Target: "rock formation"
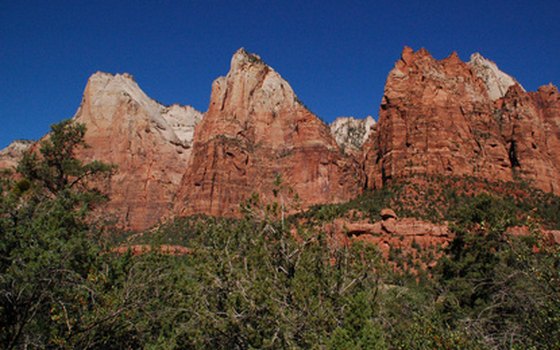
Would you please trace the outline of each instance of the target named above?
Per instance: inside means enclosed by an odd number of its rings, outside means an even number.
[[[371,116],[361,120],[350,117],[340,117],[328,127],[301,103],[288,83],[257,56],[241,49],[234,54],[229,73],[214,82],[208,111],[203,119],[201,113],[188,106],[164,106],[149,98],[128,75],[94,74],[88,81],[82,103],[73,119],[87,125],[86,142],[91,146],[78,154],[86,161],[95,159],[118,165],[118,171],[108,183],[103,184],[111,199],[105,211],[114,214],[126,229],[146,229],[167,216],[203,213],[218,216],[239,216],[239,204],[257,193],[264,203],[279,202],[286,212],[316,204],[341,202],[354,198],[365,188],[379,188],[389,181],[418,175],[469,176],[493,180],[524,180],[543,190],[560,194],[560,95],[557,88],[551,85],[541,87],[537,92],[526,92],[517,81],[479,54],[473,54],[467,64],[454,53],[442,60],[436,60],[424,49],[416,51],[406,48],[388,76],[377,125]],[[0,152],[0,168],[13,168],[30,143],[16,142]]]
[[[86,124],[87,130],[85,141],[90,147],[81,151],[79,157],[89,161],[95,159],[117,165],[118,169],[106,188],[111,199],[105,211],[115,215],[125,228],[136,229],[145,229],[155,224],[163,217],[169,214],[192,150],[191,145],[195,125],[201,120],[202,114],[191,107],[175,105],[166,107],[149,98],[138,86],[131,76],[96,73],[88,81],[80,108],[74,117],[75,121]]]
[[[489,97],[493,100],[504,97],[511,86],[518,85],[524,91],[525,91],[515,79],[500,70],[495,63],[485,58],[477,52],[471,55],[469,63],[468,64],[473,72],[485,83]]]
[[[25,152],[34,144],[34,141],[26,140],[15,140],[9,145],[5,148],[0,151],[0,169],[7,169],[14,170],[20,160]]]
[[[213,84],[209,108],[202,122],[197,126],[194,139],[192,158],[184,178],[176,209],[182,215],[201,213],[222,216],[233,216],[238,214],[239,204],[250,197],[252,193],[258,193],[264,201],[292,202],[296,194],[303,208],[312,204],[346,201],[360,193],[362,180],[359,163],[341,152],[328,127],[305,107],[298,99],[289,84],[276,72],[257,56],[240,49],[232,57],[230,70],[226,77],[218,78]],[[275,179],[281,178],[284,191],[280,198],[274,199]]]
[[[370,135],[372,133],[376,123],[372,116],[368,116],[364,119],[358,119],[351,117],[339,117],[330,124],[330,130],[338,145],[343,149],[360,150]]]
[[[347,217],[337,218],[331,223],[325,224],[323,228],[325,232],[329,233],[337,244],[349,244],[358,241],[376,245],[386,259],[390,257],[391,251],[413,257],[416,263],[423,265],[435,263],[437,257],[441,256],[442,252],[440,248],[445,247],[453,239],[454,235],[447,223],[437,224],[414,218],[397,218],[392,209],[384,209],[381,214],[382,220],[373,223],[366,219],[352,219]],[[430,258],[421,258],[421,252],[433,254]]]
[[[526,93],[517,84],[510,88],[505,96],[496,103],[497,108],[496,115],[500,122],[504,142],[507,146],[513,174],[514,176],[532,183],[536,187],[545,191],[560,194],[560,95],[557,88],[551,85],[540,87],[537,92]]]
[[[367,175],[367,186],[371,188],[381,187],[385,182],[418,174],[449,175],[457,176],[466,175],[486,179],[510,181],[516,179],[532,181],[535,186],[546,191],[559,192],[558,151],[560,115],[558,111],[558,91],[553,87],[542,88],[536,93],[526,93],[513,79],[498,70],[495,64],[475,54],[469,63],[463,63],[455,53],[442,60],[435,60],[424,48],[416,52],[405,47],[402,56],[388,76],[376,132],[364,145],[364,165]],[[508,92],[500,98],[506,86]]]

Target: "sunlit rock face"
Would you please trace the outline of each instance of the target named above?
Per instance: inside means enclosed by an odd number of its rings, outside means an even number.
[[[0,169],[8,169],[14,171],[18,163],[23,156],[26,151],[34,144],[34,141],[28,140],[15,140],[9,145],[5,148],[0,151]]]
[[[172,204],[179,187],[191,154],[194,127],[202,118],[202,114],[191,107],[175,105],[166,107],[149,98],[139,87],[130,75],[114,75],[103,73],[95,73],[88,81],[80,108],[74,117],[75,121],[86,124],[87,130],[85,140],[89,147],[81,151],[79,156],[85,160],[98,160],[118,166],[117,172],[105,186],[111,200],[107,205],[105,211],[114,215],[120,224],[129,229],[144,229],[156,224],[171,213]]]
[[[523,91],[525,91],[521,86],[514,78],[503,72],[502,72],[494,62],[485,58],[480,53],[475,53],[471,55],[469,63],[468,64],[473,72],[485,83],[489,97],[493,100],[496,100],[505,96],[509,88],[514,85],[519,85]]]
[[[232,56],[230,72],[213,83],[208,111],[203,114],[188,106],[163,106],[146,95],[130,75],[96,73],[88,80],[81,105],[73,119],[87,126],[85,141],[90,146],[76,154],[84,161],[98,160],[116,165],[119,169],[111,179],[100,184],[111,199],[102,210],[104,214],[112,215],[123,228],[138,230],[146,229],[169,217],[202,213],[218,216],[240,216],[239,204],[257,194],[264,203],[278,202],[287,213],[316,204],[341,202],[354,198],[365,189],[379,188],[392,181],[417,175],[470,176],[492,180],[523,180],[542,190],[560,194],[560,95],[556,86],[548,85],[527,93],[514,78],[499,70],[496,64],[475,53],[467,64],[455,54],[437,61],[424,49],[416,51],[406,47],[388,76],[377,123],[370,117],[361,120],[343,116],[328,126],[308,110],[299,100],[290,85],[258,56],[240,49]],[[17,141],[0,152],[0,168],[14,168],[32,142]]]
[[[275,71],[255,55],[240,49],[233,56],[229,73],[214,82],[208,112],[196,129],[193,146],[193,155],[184,178],[176,207],[179,214],[184,215],[199,213],[223,216],[234,216],[239,214],[239,204],[256,192],[266,201],[289,201],[297,196],[302,207],[320,203],[332,203],[348,200],[361,192],[362,174],[358,161],[342,153],[330,132],[329,127],[303,106],[288,83]],[[282,178],[284,193],[282,199],[273,198],[277,178]]]
[[[360,150],[365,142],[371,134],[376,123],[373,117],[369,116],[363,119],[359,119],[352,117],[337,117],[330,125],[330,130],[338,145],[345,150]]]
[[[514,177],[522,179],[536,187],[545,191],[560,194],[560,95],[557,88],[551,85],[541,87],[535,92],[526,92],[518,85],[513,85],[504,97],[496,101],[496,116],[500,121],[503,140],[507,146]]]
[[[492,178],[498,180],[511,180],[512,176],[508,153],[501,136],[500,127],[494,116],[494,107],[486,86],[455,53],[442,60],[435,60],[424,48],[416,52],[409,48],[405,48],[400,59],[388,76],[379,116],[377,135],[376,154],[377,167],[370,169],[371,185],[375,187],[391,179],[409,176],[416,174],[469,175]]]
[[[455,53],[442,60],[436,60],[424,49],[415,52],[409,48],[405,48],[400,59],[388,76],[375,135],[364,145],[364,164],[368,187],[376,188],[391,180],[421,174],[457,176],[465,175],[494,180],[510,181],[516,179],[526,180],[543,190],[558,193],[559,181],[558,147],[560,115],[558,111],[558,90],[552,86],[544,87],[535,93],[528,93],[510,77],[496,68],[495,64],[475,54],[469,63],[463,63]]]

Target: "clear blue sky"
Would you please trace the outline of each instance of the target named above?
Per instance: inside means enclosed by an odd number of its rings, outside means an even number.
[[[550,82],[560,84],[560,1],[335,1],[212,1],[110,1],[0,0],[0,149],[16,138],[37,139],[49,130],[49,125],[74,114],[79,105],[87,77],[99,70],[113,73],[130,72],[149,96],[165,104],[189,104],[202,111],[207,109],[212,80],[227,73],[231,56],[240,46],[258,54],[288,80],[302,101],[324,120],[329,121],[340,115],[377,116],[386,77],[405,44],[417,49],[425,47],[437,58],[443,58],[455,49],[464,61],[475,51],[497,62],[504,71],[514,76],[529,90]]]

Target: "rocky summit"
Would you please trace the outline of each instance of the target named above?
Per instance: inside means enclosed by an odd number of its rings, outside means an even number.
[[[90,147],[81,150],[79,156],[85,160],[97,159],[118,166],[115,175],[103,185],[111,199],[106,208],[125,228],[136,230],[146,229],[169,217],[202,214],[231,217],[240,215],[240,204],[258,195],[264,203],[275,201],[283,204],[285,212],[293,212],[317,204],[345,202],[357,196],[367,189],[379,189],[392,182],[417,176],[466,176],[489,180],[524,181],[541,190],[560,195],[560,94],[555,86],[547,85],[529,93],[512,77],[500,70],[496,64],[477,53],[472,55],[469,62],[463,62],[456,53],[437,61],[427,50],[406,48],[388,76],[377,122],[371,117],[361,120],[344,116],[327,125],[305,107],[287,82],[258,56],[240,49],[233,55],[229,72],[213,82],[208,110],[204,114],[188,106],[163,106],[146,95],[129,74],[95,73],[88,81],[81,104],[73,119],[87,126],[86,142]],[[13,168],[30,143],[17,142],[0,152],[0,168]]]
[[[405,48],[400,59],[388,76],[376,131],[373,138],[366,143],[364,159],[369,188],[379,188],[389,181],[418,174],[460,176],[471,176],[484,179],[508,181],[524,180],[545,191],[559,193],[558,146],[559,138],[558,89],[552,86],[543,87],[534,93],[528,93],[514,80],[499,70],[495,64],[475,54],[469,63],[462,62],[455,53],[442,60],[436,60],[424,49],[415,52],[409,48]]]
[[[193,145],[193,154],[186,171],[176,204],[177,212],[183,215],[198,213],[222,216],[234,216],[239,214],[239,204],[255,193],[266,199],[272,197],[274,187],[280,186],[282,201],[289,202],[296,197],[303,208],[313,204],[347,201],[361,191],[362,177],[359,164],[355,159],[341,152],[327,125],[314,115],[301,103],[288,83],[274,70],[263,62],[260,57],[240,49],[233,56],[229,73],[214,82],[208,111],[196,130]]]
[[[202,114],[191,107],[175,105],[166,107],[149,98],[139,87],[130,74],[114,75],[103,73],[95,73],[88,81],[80,108],[74,117],[75,121],[85,124],[87,128],[85,140],[90,147],[81,150],[80,157],[89,160],[95,159],[114,164],[118,167],[116,172],[105,186],[110,198],[107,209],[125,228],[142,229],[155,225],[158,221],[171,213],[172,205],[191,154],[194,127],[202,119]]]

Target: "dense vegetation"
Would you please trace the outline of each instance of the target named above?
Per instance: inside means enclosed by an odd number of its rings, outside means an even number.
[[[339,246],[316,224],[348,213],[351,209],[360,210],[375,219],[381,208],[390,204],[402,214],[413,213],[410,204],[398,206],[404,186],[374,192],[342,205],[317,207],[297,217],[284,218],[281,205],[260,203],[257,197],[243,205],[246,215],[240,221],[200,217],[177,219],[148,234],[130,236],[124,243],[179,244],[189,247],[190,255],[165,255],[155,250],[144,255],[114,254],[105,237],[113,235],[112,228],[93,222],[86,214],[104,197],[91,185],[97,177],[110,175],[114,168],[99,162],[84,164],[74,158],[74,149],[83,146],[84,127],[67,122],[55,126],[37,154],[24,157],[17,176],[4,176],[0,185],[0,347],[7,349],[42,348],[81,349],[295,349],[560,349],[560,250],[538,234],[537,225],[559,226],[558,198],[544,195],[538,199],[517,196],[460,192],[445,194],[429,186],[418,187],[418,200],[430,197],[434,204],[456,198],[434,211],[426,204],[416,215],[451,220],[456,236],[435,268],[427,273],[411,274],[388,267],[375,247],[356,244]],[[507,226],[526,222],[533,233],[530,237],[511,237],[503,234]],[[299,224],[302,217],[315,224]]]

